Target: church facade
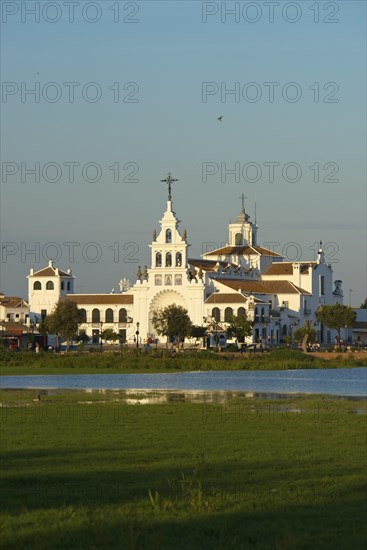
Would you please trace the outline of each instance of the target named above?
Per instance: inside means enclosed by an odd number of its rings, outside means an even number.
[[[28,278],[30,314],[33,321],[39,321],[41,317],[50,313],[59,299],[65,298],[75,301],[83,313],[84,322],[79,328],[97,343],[103,330],[110,328],[128,342],[158,338],[152,323],[153,311],[171,304],[183,306],[187,310],[193,324],[224,332],[232,316],[245,314],[253,324],[253,335],[247,341],[265,341],[277,343],[290,336],[297,327],[309,323],[318,331],[319,343],[331,343],[331,333],[317,323],[316,310],[322,304],[343,303],[342,284],[340,280],[333,281],[332,265],[326,264],[321,242],[316,261],[288,262],[280,255],[257,244],[257,224],[252,222],[242,199],[242,209],[228,228],[228,237],[226,246],[207,252],[200,258],[189,258],[188,253],[187,231],[180,231],[179,222],[173,209],[171,184],[175,181],[170,174],[165,181],[168,185],[168,199],[158,232],[154,231],[150,246],[151,252],[150,266],[138,267],[136,283],[132,285],[125,279],[120,281],[120,292],[108,294],[74,294],[74,277],[70,271],[62,271],[49,262],[48,266],[38,271],[31,269]]]

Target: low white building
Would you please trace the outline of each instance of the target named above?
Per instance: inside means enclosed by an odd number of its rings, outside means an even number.
[[[30,309],[32,317],[38,320],[44,315],[50,313],[60,297],[74,300],[83,311],[84,321],[80,328],[84,331],[97,343],[103,330],[111,328],[123,338],[131,342],[137,337],[143,340],[157,337],[152,322],[153,312],[170,304],[182,305],[187,310],[193,325],[212,327],[213,322],[218,323],[225,329],[231,315],[246,314],[253,323],[253,340],[279,342],[291,335],[295,328],[308,322],[317,329],[320,343],[332,343],[331,333],[316,321],[316,310],[320,305],[342,303],[343,297],[340,280],[333,281],[332,265],[326,264],[321,242],[317,261],[285,262],[282,256],[257,244],[257,224],[251,222],[243,201],[241,211],[228,228],[228,243],[222,248],[205,253],[201,258],[188,258],[187,230],[181,233],[178,220],[172,206],[171,186],[174,181],[169,174],[167,181],[169,188],[166,209],[160,222],[160,230],[152,235],[150,266],[138,267],[137,280],[131,287],[125,279],[120,282],[120,293],[102,294],[74,294],[74,277],[69,269],[66,273],[53,266],[51,260],[47,267],[36,272],[32,268],[28,276]]]

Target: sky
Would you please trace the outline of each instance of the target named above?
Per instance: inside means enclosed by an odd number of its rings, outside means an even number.
[[[81,1],[1,2],[1,42],[2,88],[1,105],[1,238],[2,246],[0,292],[27,297],[27,276],[30,268],[40,269],[52,258],[61,269],[72,268],[78,293],[117,292],[121,276],[135,283],[137,267],[151,264],[149,244],[166,207],[167,191],[161,180],[170,172],[179,180],[173,188],[173,206],[191,245],[189,256],[199,258],[202,252],[228,241],[228,222],[241,210],[240,195],[244,192],[246,208],[253,221],[256,201],[259,244],[267,245],[290,260],[314,260],[318,241],[322,240],[336,279],[342,279],[346,305],[359,306],[366,296],[366,5],[364,1],[316,2],[291,2],[109,1],[87,2]]]

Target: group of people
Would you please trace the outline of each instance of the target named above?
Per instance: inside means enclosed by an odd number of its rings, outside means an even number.
[[[320,351],[320,344],[317,342],[313,343],[307,342],[306,345],[306,352]],[[301,342],[299,342],[298,345],[298,350],[303,351],[303,347]]]

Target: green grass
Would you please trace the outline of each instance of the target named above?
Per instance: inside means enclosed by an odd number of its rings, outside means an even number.
[[[53,374],[91,374],[101,372],[117,373],[146,372],[160,372],[206,370],[264,370],[280,370],[304,368],[332,368],[366,366],[366,359],[355,359],[353,355],[346,357],[342,356],[338,359],[329,360],[315,357],[309,354],[284,349],[274,350],[270,353],[242,354],[217,354],[205,351],[197,352],[187,352],[174,354],[158,349],[145,354],[143,350],[125,350],[121,353],[91,353],[79,354],[74,352],[66,354],[34,353],[26,351],[22,352],[0,352],[0,375]]]
[[[2,412],[1,541],[4,549],[53,549],[217,549],[365,549],[365,504],[364,495],[366,454],[365,439],[366,416],[350,413],[357,408],[366,410],[366,403],[318,397],[271,401],[243,399],[220,404],[214,403],[198,404],[174,402],[158,405],[131,405],[113,401],[115,393],[60,392],[42,397],[40,403],[33,402],[35,391],[2,391]]]

